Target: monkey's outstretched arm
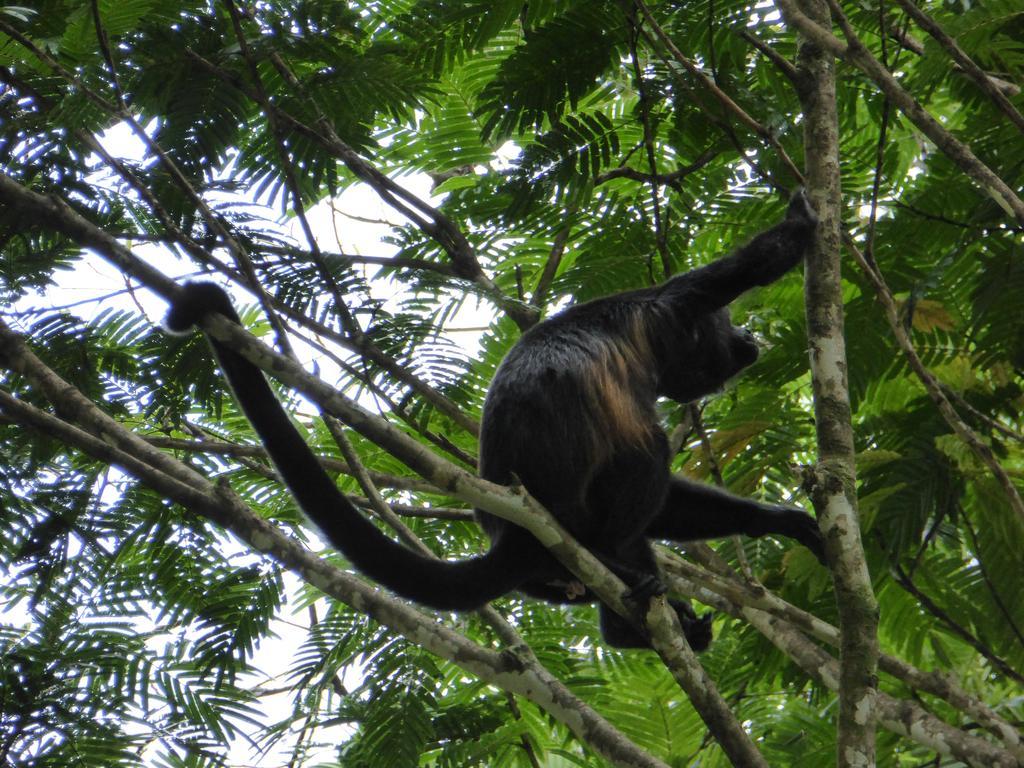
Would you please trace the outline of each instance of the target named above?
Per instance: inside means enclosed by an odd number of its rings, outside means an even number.
[[[813,241],[819,217],[811,206],[805,192],[801,189],[794,194],[790,202],[785,219],[774,227],[759,234],[750,242],[729,255],[705,266],[674,278],[665,284],[663,295],[693,314],[713,311],[726,305],[751,288],[772,283],[800,262]]]

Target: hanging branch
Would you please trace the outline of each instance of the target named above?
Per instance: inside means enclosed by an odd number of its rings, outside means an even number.
[[[847,376],[847,360],[843,329],[843,304],[840,261],[841,200],[838,121],[835,86],[835,60],[830,52],[801,35],[798,39],[797,68],[802,86],[798,90],[804,114],[804,137],[808,192],[820,217],[816,245],[805,266],[805,300],[817,439],[818,461],[813,471],[810,491],[822,530],[833,578],[841,630],[839,681],[838,766],[842,768],[875,764],[875,720],[872,714],[877,702],[878,610],[864,553],[857,507],[853,428]],[[829,26],[829,9],[823,0],[799,0],[800,12],[814,19],[815,25]],[[796,0],[786,0],[783,10],[788,22],[788,7]]]

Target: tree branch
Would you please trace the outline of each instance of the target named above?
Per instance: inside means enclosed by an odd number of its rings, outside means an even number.
[[[365,335],[350,311],[334,276],[328,267],[308,219],[305,204],[298,181],[298,177],[286,144],[286,136],[273,110],[269,109],[270,100],[265,89],[256,63],[252,56],[247,39],[242,28],[241,14],[232,0],[224,0],[229,12],[239,50],[247,65],[258,105],[262,110],[271,133],[286,186],[292,199],[292,207],[306,240],[310,256],[323,283],[332,297],[336,316],[345,333],[358,344]],[[256,283],[256,276],[254,271],[248,276]],[[259,289],[259,297],[263,296],[262,286],[253,286]]]
[[[255,550],[268,555],[328,595],[355,608],[399,634],[484,681],[532,701],[615,766],[667,768],[665,764],[640,749],[572,693],[536,660],[529,648],[522,645],[500,651],[486,650],[425,614],[320,559],[247,507],[224,485],[215,486],[196,474],[189,483],[178,477],[192,472],[183,466],[172,475],[146,462],[131,450],[139,439],[115,424],[102,439],[26,403],[0,389],[0,411],[25,426],[47,434],[101,462],[117,466],[158,493],[228,529]],[[9,336],[4,333],[4,353],[10,355]],[[7,362],[18,364],[17,351]],[[175,461],[164,454],[166,462]]]
[[[917,600],[923,608],[940,622],[954,635],[973,648],[1003,674],[1024,686],[1024,675],[1012,667],[1003,659],[960,624],[916,585],[911,577],[897,563],[893,569],[896,582]]]
[[[634,83],[638,99],[644,147],[649,170],[648,181],[650,188],[656,247],[662,263],[662,279],[668,279],[671,275],[671,260],[667,244],[667,227],[670,208],[666,207],[663,217],[660,195],[660,187],[657,181],[658,172],[654,133],[651,118],[651,104],[647,95],[636,42],[640,35],[640,25],[636,15],[636,9],[627,5],[625,11],[630,28],[629,37],[629,47]]]
[[[313,141],[341,161],[356,177],[369,185],[384,202],[409,219],[426,234],[438,242],[448,255],[458,275],[476,284],[483,294],[495,302],[522,329],[530,328],[540,318],[535,309],[524,303],[505,295],[483,271],[469,242],[457,226],[440,211],[406,190],[366,160],[338,136],[326,118],[320,117],[315,127],[306,124],[270,102],[264,104],[264,111],[268,116],[272,113],[281,126],[295,131]],[[186,49],[185,54],[193,61],[211,74],[236,88],[254,102],[259,103],[259,96],[236,75],[214,64],[190,49]]]
[[[617,178],[626,178],[643,183],[676,186],[681,180],[704,167],[720,154],[718,150],[713,148],[704,151],[691,163],[666,173],[646,173],[627,166],[621,166],[598,174],[595,178],[594,185],[598,186]]]
[[[976,768],[995,766],[1002,768],[1017,768],[1024,763],[1024,752],[1021,748],[1019,737],[1007,723],[999,732],[1007,736],[1007,748],[1000,748],[981,738],[964,732],[932,715],[919,703],[895,698],[883,693],[878,695],[879,722],[885,729],[903,736],[941,754],[955,757]],[[791,620],[771,611],[722,597],[717,591],[710,591],[698,581],[672,574],[669,581],[672,590],[702,601],[716,609],[748,623],[761,633],[809,676],[835,692],[840,689],[840,666],[833,656],[810,641]]]
[[[455,224],[442,213],[403,188],[363,158],[336,134],[329,121],[321,117],[316,128],[308,126],[267,101],[265,115],[314,141],[343,162],[356,177],[365,182],[389,205],[412,221],[427,235],[437,241],[450,257],[458,275],[474,283],[524,330],[536,323],[539,317],[535,309],[504,294],[483,271],[468,240]],[[0,30],[32,52],[37,59],[85,94],[94,103],[112,116],[125,121],[153,155],[160,161],[176,184],[192,201],[200,212],[207,227],[221,238],[228,249],[244,264],[247,257],[244,249],[196,191],[174,162],[146,133],[134,118],[132,113],[109,102],[82,82],[52,57],[6,22],[0,20]],[[235,87],[256,103],[260,103],[259,94],[245,84],[234,74],[214,65],[187,48],[185,54],[209,72]]]
[[[950,56],[967,76],[971,78],[1020,131],[1024,133],[1024,117],[1013,105],[1002,91],[991,79],[959,46],[954,39],[947,34],[937,22],[923,12],[910,0],[896,0],[908,15],[924,30],[929,33]]]
[[[788,24],[796,28],[810,41],[822,49],[856,66],[871,78],[892,103],[964,172],[982,188],[1002,208],[1019,222],[1024,223],[1024,203],[1004,181],[974,155],[969,146],[959,141],[925,110],[917,100],[913,98],[870,52],[857,37],[837,5],[830,0],[830,6],[847,40],[847,45],[833,35],[827,26],[810,18],[800,10],[796,0],[779,0],[779,5]]]
[[[841,635],[837,628],[812,614],[787,602],[761,585],[747,582],[732,575],[714,572],[690,563],[666,548],[659,548],[658,559],[665,573],[669,575],[672,591],[697,600],[717,610],[741,618],[740,608],[746,607],[760,610],[784,621],[801,632],[834,647],[840,647]],[[969,693],[951,677],[937,672],[926,672],[884,652],[879,659],[880,669],[911,688],[938,697],[966,716],[975,720],[997,737],[1006,749],[1024,763],[1024,741],[1016,729],[984,702]]]
[[[735,102],[710,78],[692,61],[685,56],[674,43],[671,38],[657,22],[644,0],[633,0],[657,39],[671,55],[673,60],[682,66],[716,98],[727,111],[761,138],[777,152],[781,161],[790,172],[795,180],[802,181],[802,175],[795,164],[778,141],[767,128],[752,117]]]
[[[223,268],[207,253],[182,234],[182,241],[190,252],[194,249],[201,254],[201,261],[222,271],[234,280],[239,282],[258,296],[262,294],[264,307],[268,310],[268,316],[282,315],[332,340],[378,365],[397,380],[409,386],[440,411],[469,433],[475,435],[479,432],[479,424],[467,415],[453,402],[382,351],[363,334],[358,340],[338,334],[334,329],[299,312],[262,292],[258,284],[238,273]],[[170,295],[155,287],[161,285],[173,293],[175,284],[164,275],[136,257],[108,234],[96,228],[59,198],[43,196],[19,184],[12,178],[0,172],[0,197],[16,208],[24,210],[29,217],[45,226],[50,225],[53,216],[64,222],[65,234],[80,243],[90,244],[102,252],[121,254],[118,267],[166,297]]]
[[[810,491],[824,537],[836,595],[841,633],[839,684],[838,767],[851,768],[875,764],[875,721],[873,715],[877,700],[878,611],[862,543],[857,505],[852,417],[846,373],[848,363],[844,337],[840,257],[841,198],[838,119],[836,101],[835,62],[830,52],[805,38],[799,38],[797,67],[803,86],[797,90],[804,110],[804,135],[808,190],[820,218],[815,247],[807,259],[805,274],[805,301],[818,454]],[[813,17],[815,26],[829,25],[829,11],[823,0],[799,0],[800,13]],[[781,0],[786,19],[797,0]]]
[[[1006,470],[1000,464],[989,446],[964,422],[946,396],[939,381],[926,367],[917,352],[907,330],[901,322],[894,297],[877,265],[870,262],[858,248],[852,238],[846,235],[843,243],[853,255],[861,270],[875,289],[875,295],[883,310],[891,330],[911,369],[922,383],[945,421],[959,438],[964,441],[973,454],[991,471],[1005,494],[1011,508],[1020,520],[1024,523],[1024,501]]]
[[[799,74],[796,68],[790,61],[769,45],[763,42],[746,29],[740,29],[737,34],[753,46],[779,69],[796,87],[800,84]]]
[[[566,246],[570,238],[575,219],[579,208],[573,203],[566,213],[564,222],[555,234],[549,254],[530,300],[532,306],[539,308],[543,306],[547,299],[547,295],[556,276],[564,254]]]
[[[265,461],[269,461],[269,455],[261,445],[246,445],[216,440],[190,440],[157,436],[147,436],[143,438],[151,446],[170,450],[245,458],[257,457]],[[370,476],[375,485],[398,490],[432,493],[437,491],[435,487],[417,478],[391,475],[370,471]],[[320,462],[327,471],[353,476],[355,471],[346,463],[329,457],[320,457]],[[276,472],[266,465],[267,472],[276,478]]]
[[[1011,752],[1001,749],[980,738],[966,733],[942,721],[914,702],[896,699],[884,693],[877,693],[872,713],[886,729],[916,741],[942,755],[949,755],[975,768],[1019,768],[1020,764]],[[841,670],[834,658],[784,622],[755,609],[744,608],[740,613],[774,644],[791,658],[809,675],[833,690],[841,690]],[[840,742],[837,751],[839,765],[846,763]]]

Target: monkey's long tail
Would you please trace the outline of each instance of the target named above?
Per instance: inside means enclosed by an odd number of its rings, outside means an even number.
[[[513,541],[521,537],[503,536],[486,554],[458,561],[442,561],[422,555],[390,539],[356,509],[331,480],[290,419],[259,368],[229,348],[210,338],[214,353],[243,410],[257,432],[285,482],[301,508],[335,546],[365,575],[407,598],[441,610],[465,610],[475,608],[520,586],[527,576],[528,552],[518,551]],[[186,283],[184,297],[173,304],[165,320],[169,331],[183,334],[209,313],[218,312],[237,323],[241,323],[226,292],[210,282]]]

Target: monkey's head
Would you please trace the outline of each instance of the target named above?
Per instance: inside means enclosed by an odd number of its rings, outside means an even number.
[[[758,345],[752,333],[745,328],[733,325],[727,308],[724,307],[696,318],[690,318],[685,327],[680,329],[674,341],[675,348],[666,356],[659,380],[659,393],[679,402],[688,402],[721,389],[727,381],[757,360],[759,352]]]

